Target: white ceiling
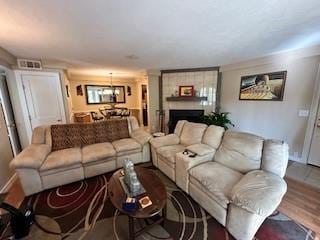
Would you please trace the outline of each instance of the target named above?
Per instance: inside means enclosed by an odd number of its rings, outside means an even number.
[[[236,0],[232,1],[220,0],[65,0],[0,0],[0,45],[16,56],[50,60],[66,63],[71,72],[75,74],[107,75],[110,71],[127,74],[138,73],[146,69],[158,69],[213,66],[227,64],[288,50],[302,48],[320,44],[320,0]]]

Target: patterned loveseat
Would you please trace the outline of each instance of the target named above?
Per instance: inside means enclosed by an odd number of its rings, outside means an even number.
[[[27,196],[44,190],[84,179],[105,173],[116,169],[122,167],[125,159],[130,158],[134,163],[138,163],[150,161],[150,148],[148,142],[152,135],[139,128],[137,121],[134,117],[129,117],[125,119],[113,119],[105,121],[92,123],[65,124],[46,126],[41,126],[34,129],[32,139],[32,144],[26,148],[11,162],[11,166],[15,169],[19,178],[24,191]]]

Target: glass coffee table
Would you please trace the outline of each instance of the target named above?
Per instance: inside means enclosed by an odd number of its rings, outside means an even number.
[[[135,166],[135,170],[137,174],[138,178],[146,191],[145,193],[136,197],[136,199],[138,202],[138,208],[134,211],[130,212],[126,211],[122,208],[122,204],[126,201],[127,196],[125,192],[122,187],[121,183],[119,179],[122,175],[121,173],[121,169],[115,172],[112,176],[109,181],[108,192],[110,199],[115,208],[119,210],[122,213],[128,216],[129,224],[129,239],[132,240],[136,237],[152,228],[156,224],[163,224],[166,217],[166,206],[167,194],[165,186],[161,180],[153,171],[139,166]],[[143,228],[135,232],[135,219],[153,219],[152,223],[147,225]],[[139,205],[139,200],[145,196],[149,197],[152,203],[149,207],[143,208]]]

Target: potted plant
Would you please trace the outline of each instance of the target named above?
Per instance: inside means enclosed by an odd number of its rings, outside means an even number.
[[[229,115],[230,114],[229,112],[225,112],[217,113],[213,112],[207,115],[202,116],[201,121],[204,123],[208,125],[215,125],[223,127],[224,127],[226,131],[230,126],[234,127],[234,125],[229,118],[228,114]]]

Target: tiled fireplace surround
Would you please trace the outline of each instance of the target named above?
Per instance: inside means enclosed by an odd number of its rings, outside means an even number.
[[[164,118],[165,132],[168,133],[169,131],[168,125],[169,119],[169,110],[204,110],[204,115],[216,110],[216,94],[218,78],[218,70],[206,70],[202,71],[163,73],[162,78],[162,99]],[[166,97],[170,97],[174,95],[176,91],[179,91],[179,86],[188,86],[193,84],[195,91],[197,91],[200,97],[206,96],[209,99],[206,101],[167,101]]]

